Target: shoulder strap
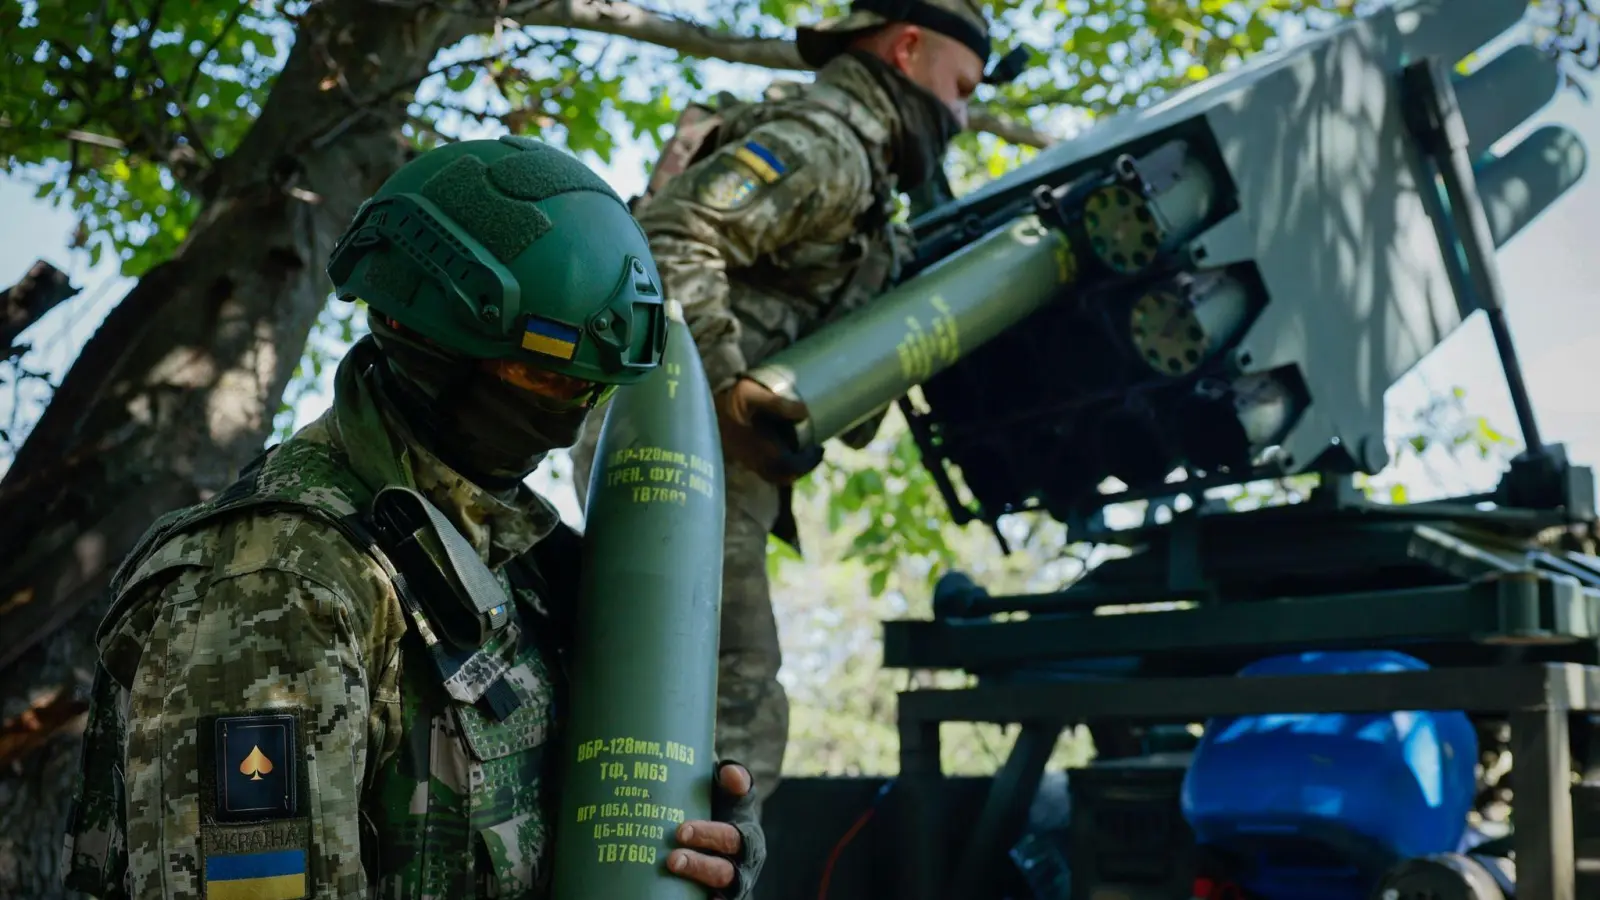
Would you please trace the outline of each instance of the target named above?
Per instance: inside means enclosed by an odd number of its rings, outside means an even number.
[[[104,636],[104,630],[128,601],[125,592],[128,581],[151,556],[179,531],[248,503],[248,499],[255,493],[262,466],[279,445],[269,447],[244,467],[235,481],[208,501],[170,511],[157,518],[118,565],[108,585],[112,604],[97,630],[96,643]]]
[[[888,226],[890,219],[889,209],[892,203],[891,178],[880,153],[876,151],[888,142],[890,137],[887,127],[868,112],[861,102],[844,90],[825,82],[815,82],[804,86],[802,95],[807,100],[841,120],[861,141],[866,150],[872,173],[874,201],[858,218],[858,229],[863,233],[878,232]]]
[[[834,85],[824,82],[817,82],[805,86],[802,96],[844,121],[868,147],[878,147],[888,143],[890,135],[887,128],[882,122],[868,113],[862,103],[847,92]],[[876,174],[879,163],[875,156],[873,160]]]
[[[892,197],[888,187],[889,175],[878,153],[871,152],[889,141],[889,131],[850,94],[830,84],[819,82],[805,83],[778,81],[769,86],[762,102],[747,103],[724,91],[717,95],[714,107],[703,104],[691,104],[684,109],[652,172],[644,193],[630,202],[630,208],[636,215],[671,181],[721,145],[786,112],[794,105],[807,105],[824,111],[843,123],[863,143],[872,170],[875,202],[863,216],[863,229],[875,231],[887,224],[887,207]]]
[[[730,93],[722,92],[717,95],[715,107],[692,102],[683,110],[650,175],[644,192],[629,202],[630,211],[637,215],[668,183],[681,174],[690,166],[718,146],[719,132],[726,120],[724,112],[739,102]]]

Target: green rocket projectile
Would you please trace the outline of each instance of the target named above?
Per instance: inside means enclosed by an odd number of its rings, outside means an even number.
[[[1140,160],[1120,159],[1112,172],[1094,174],[1060,190],[1056,201],[1068,205],[1069,228],[1054,227],[1040,214],[1022,215],[946,258],[868,304],[766,359],[748,375],[782,396],[805,402],[810,415],[784,439],[797,449],[812,448],[850,428],[1069,291],[1139,275],[1164,251],[1191,235],[1212,210],[1214,185],[1205,166],[1174,142],[1143,158],[1173,170],[1170,182],[1157,191],[1140,190]]]
[[[665,863],[680,823],[710,816],[724,518],[724,477],[719,435],[708,383],[678,303],[667,302],[668,338],[662,365],[642,381],[618,390],[603,424],[588,492],[578,627],[571,678],[571,711],[564,751],[561,813],[556,826],[553,900],[704,900],[705,890],[666,872]]]

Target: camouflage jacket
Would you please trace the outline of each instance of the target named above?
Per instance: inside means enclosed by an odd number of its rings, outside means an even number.
[[[885,290],[904,252],[906,232],[891,223],[896,185],[890,170],[892,146],[901,125],[889,95],[859,60],[842,55],[820,71],[815,84],[776,84],[762,103],[726,105],[717,112],[720,122],[693,164],[664,185],[639,214],[668,294],[682,303],[715,391],[767,356]]]
[[[287,900],[299,898],[535,898],[547,892],[550,753],[561,688],[560,659],[529,551],[559,525],[554,508],[526,490],[511,504],[485,494],[415,445],[400,425],[378,410],[368,384],[371,346],[364,340],[341,365],[334,409],[253,464],[246,477],[208,502],[160,519],[113,580],[114,605],[98,633],[100,660],[83,759],[83,782],[63,857],[67,886],[101,897]],[[514,598],[503,624],[477,651],[448,651],[365,528],[359,514],[377,487],[407,482],[444,514]]]

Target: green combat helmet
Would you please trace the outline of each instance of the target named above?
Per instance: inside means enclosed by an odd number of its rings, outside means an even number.
[[[616,386],[634,382],[661,362],[667,323],[660,281],[644,234],[621,199],[597,174],[567,153],[526,137],[463,141],[432,150],[400,168],[360,209],[331,254],[327,270],[340,300],[363,299],[378,314],[445,349],[469,358],[518,362],[585,382]]]

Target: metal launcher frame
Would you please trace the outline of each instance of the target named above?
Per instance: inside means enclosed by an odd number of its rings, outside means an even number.
[[[1135,548],[1132,556],[1103,563],[1072,587],[1053,595],[994,598],[962,578],[948,578],[935,598],[935,620],[886,623],[884,665],[890,668],[963,670],[977,676],[977,686],[960,690],[917,690],[899,694],[900,773],[897,788],[900,897],[924,900],[991,897],[1062,728],[1080,721],[1189,724],[1215,716],[1405,710],[1453,710],[1509,719],[1514,755],[1518,895],[1539,900],[1576,900],[1577,870],[1570,772],[1587,749],[1588,712],[1600,712],[1600,558],[1543,548],[1536,535],[1595,520],[1595,483],[1591,469],[1569,465],[1560,446],[1542,444],[1505,323],[1490,231],[1479,203],[1463,127],[1446,69],[1432,60],[1408,65],[1400,79],[1408,129],[1448,200],[1441,237],[1461,246],[1465,264],[1451,282],[1488,315],[1527,446],[1493,494],[1407,506],[1370,504],[1337,469],[1307,503],[1243,513],[1214,512],[1204,504],[1200,483],[1172,484],[1144,496],[1190,494],[1195,507],[1166,524],[1092,535]],[[939,726],[945,722],[1020,723],[1023,729],[956,855],[948,853],[947,782],[940,770]],[[1230,675],[1246,662],[1276,653],[1374,647],[1396,648],[1428,661],[1432,671],[1388,674],[1234,678]],[[1190,609],[1095,616],[1100,606],[1191,600]],[[998,622],[993,615],[1019,611],[1029,617]]]

